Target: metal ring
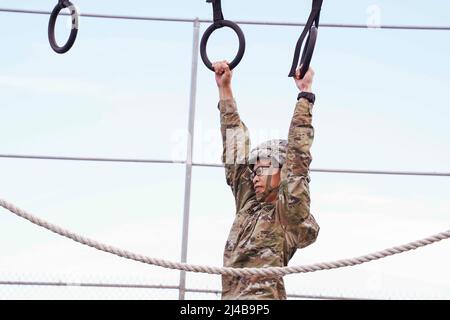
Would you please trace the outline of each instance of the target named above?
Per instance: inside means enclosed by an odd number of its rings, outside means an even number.
[[[316,42],[318,30],[315,26],[312,26],[309,32],[302,55],[300,62],[301,66],[300,73],[300,78],[303,79],[307,72],[309,68],[310,64],[313,54]]]
[[[60,2],[56,5],[51,14],[48,27],[48,35],[49,41],[51,46],[54,51],[60,54],[66,53],[73,45],[77,36],[78,28],[78,23],[79,15],[75,6],[69,1],[58,1]],[[55,35],[55,26],[57,18],[60,12],[63,8],[69,8],[72,19],[72,27],[71,32],[69,38],[64,46],[60,47],[56,42]]]
[[[214,71],[212,64],[207,55],[206,49],[208,40],[211,34],[217,29],[225,26],[230,28],[234,30],[238,37],[239,41],[239,47],[238,52],[236,56],[229,65],[230,69],[234,68],[238,65],[242,58],[244,54],[245,50],[245,38],[243,33],[240,27],[235,23],[231,21],[227,20],[222,20],[217,23],[210,25],[204,33],[201,40],[200,47],[200,52],[203,62],[208,69]]]

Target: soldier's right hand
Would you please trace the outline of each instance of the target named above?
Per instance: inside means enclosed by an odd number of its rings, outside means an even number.
[[[220,88],[226,88],[231,86],[232,71],[230,69],[227,61],[223,60],[225,61],[221,61],[213,63],[213,67],[215,72],[215,77],[217,85]]]

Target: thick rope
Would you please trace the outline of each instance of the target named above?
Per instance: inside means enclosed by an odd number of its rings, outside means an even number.
[[[419,240],[355,258],[313,264],[309,265],[286,267],[248,268],[213,267],[211,266],[193,265],[169,261],[145,256],[104,244],[64,229],[32,215],[21,209],[1,199],[0,200],[0,206],[8,210],[16,215],[48,230],[73,240],[77,242],[124,258],[162,267],[172,269],[212,274],[240,276],[260,275],[261,276],[282,276],[297,273],[305,273],[323,270],[327,270],[357,265],[380,259],[426,246],[439,241],[450,238],[450,230]]]

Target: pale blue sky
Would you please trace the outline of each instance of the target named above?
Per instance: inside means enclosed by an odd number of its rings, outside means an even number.
[[[2,42],[0,84],[1,103],[0,153],[166,159],[184,159],[189,98],[193,24],[81,18],[78,38],[72,50],[64,56],[51,51],[47,38],[48,16],[0,13],[0,35]],[[313,168],[436,171],[450,172],[450,105],[448,98],[450,87],[450,31],[422,31],[321,28],[312,65],[316,72],[313,89],[317,96],[313,120],[316,134],[313,150]],[[0,197],[53,222],[96,239],[155,257],[178,260],[180,256],[184,182],[184,166],[178,165],[111,164],[0,159]],[[313,212],[322,228],[317,243],[297,253],[290,265],[296,265],[352,257],[424,237],[448,229],[450,224],[449,178],[351,175],[313,173],[311,185]],[[178,284],[178,273],[117,258],[71,242],[18,219],[4,211],[0,215],[0,279],[77,280],[134,281],[155,284]],[[234,72],[233,87],[241,116],[249,128],[253,145],[269,138],[286,137],[297,93],[293,80],[287,77],[295,44],[301,28],[242,25],[248,45],[244,58]],[[288,292],[387,298],[450,298],[448,243],[441,243],[429,248],[358,267],[285,277]],[[221,266],[223,246],[233,219],[233,199],[225,183],[223,169],[195,167],[193,171],[189,251],[188,262]],[[450,25],[450,4],[446,1],[325,1],[321,17],[323,23],[367,23],[367,7],[374,4],[380,8],[381,24]],[[195,162],[219,163],[221,149],[216,87],[212,73],[199,60],[194,157]],[[203,1],[80,1],[74,2],[82,12],[194,18],[211,18],[211,5]],[[310,1],[224,1],[223,8],[226,19],[303,22],[309,14]],[[0,297],[177,298],[177,293],[84,289],[0,288]],[[232,58],[237,42],[231,32],[221,30],[212,37],[208,51],[213,59]],[[57,1],[37,1],[21,2],[0,0],[0,7],[51,10]],[[188,274],[188,287],[220,288],[220,277]],[[57,37],[62,40],[68,32],[62,18]],[[216,298],[191,293],[190,298]]]

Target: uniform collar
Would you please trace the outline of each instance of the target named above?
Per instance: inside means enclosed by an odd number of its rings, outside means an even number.
[[[266,202],[261,202],[257,201],[255,205],[252,209],[253,209],[253,212],[255,212],[261,209],[264,209],[265,211],[269,211],[275,207],[275,205],[274,203]]]

